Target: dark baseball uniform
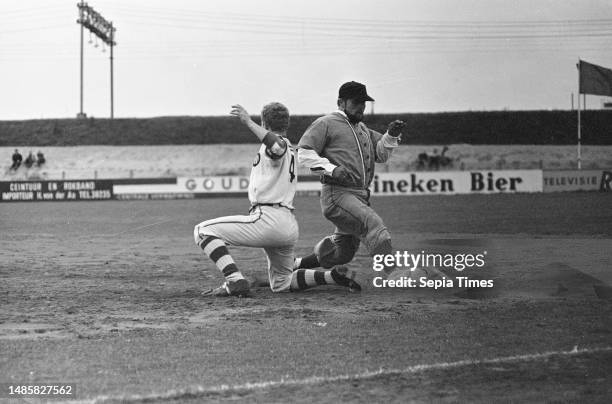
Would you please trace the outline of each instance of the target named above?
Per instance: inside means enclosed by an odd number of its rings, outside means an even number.
[[[343,112],[337,111],[319,118],[311,124],[299,141],[298,162],[314,171],[322,172],[322,183],[321,205],[324,216],[336,226],[335,234],[329,237],[333,243],[333,249],[325,251],[315,251],[321,265],[326,268],[351,261],[361,241],[366,245],[370,254],[375,255],[383,243],[390,243],[390,235],[381,218],[369,205],[369,187],[374,175],[375,163],[386,162],[399,141],[388,134],[383,135],[368,128],[364,123],[350,124]],[[331,177],[332,171],[336,166],[343,166],[349,174],[341,181]]]

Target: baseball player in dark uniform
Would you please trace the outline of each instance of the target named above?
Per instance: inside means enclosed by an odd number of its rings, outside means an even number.
[[[327,268],[351,262],[361,241],[372,256],[379,254],[392,254],[391,237],[387,228],[378,214],[369,205],[369,186],[374,176],[375,163],[386,162],[397,146],[404,123],[398,120],[391,122],[386,133],[382,134],[370,129],[362,122],[366,102],[375,100],[367,94],[365,85],[352,81],[343,84],[340,88],[337,102],[338,110],[319,118],[312,123],[301,138],[298,145],[298,159],[299,163],[320,174],[322,183],[321,204],[323,215],[336,226],[334,234],[326,237],[315,246],[313,254],[295,260],[294,269],[320,267]],[[389,274],[395,266],[384,269]]]

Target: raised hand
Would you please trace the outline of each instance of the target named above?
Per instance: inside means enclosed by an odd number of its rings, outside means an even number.
[[[398,137],[402,134],[402,130],[406,124],[402,121],[400,120],[396,120],[392,122],[388,125],[387,133],[388,132],[390,136],[394,137]]]
[[[232,105],[232,109],[230,112],[231,115],[236,116],[239,118],[242,123],[246,124],[251,120],[250,116],[245,108],[238,104],[234,104],[236,105]]]

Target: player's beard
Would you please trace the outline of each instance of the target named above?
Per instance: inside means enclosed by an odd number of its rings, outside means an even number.
[[[354,125],[362,121],[363,119],[363,113],[359,112],[358,112],[355,114],[350,113],[347,111],[345,111],[346,116],[350,123]]]

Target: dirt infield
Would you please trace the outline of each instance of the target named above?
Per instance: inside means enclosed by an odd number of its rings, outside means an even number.
[[[246,211],[245,199],[115,202],[5,203],[0,210],[2,256],[0,263],[0,383],[76,383],[79,402],[226,402],[421,402],[560,401],[609,402],[612,392],[612,300],[598,298],[592,285],[612,286],[612,195],[601,193],[377,198],[373,202],[390,228],[397,251],[486,254],[486,265],[480,269],[443,271],[451,280],[460,275],[494,281],[494,288],[386,289],[371,285],[376,274],[363,248],[353,262],[365,291],[356,295],[334,287],[291,294],[272,294],[268,289],[257,289],[251,299],[218,299],[201,297],[200,292],[221,282],[220,274],[193,244],[192,227],[203,219]],[[296,203],[301,235],[297,253],[304,254],[332,227],[321,218],[316,197],[302,197]],[[248,276],[263,272],[265,261],[262,251],[232,247],[238,264]]]

